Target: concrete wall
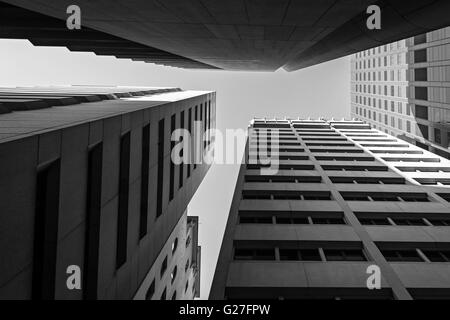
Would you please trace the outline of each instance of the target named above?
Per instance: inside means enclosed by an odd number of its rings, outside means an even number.
[[[97,298],[102,299],[131,299],[178,222],[209,167],[205,164],[198,165],[188,179],[185,170],[183,187],[178,189],[178,168],[175,177],[175,193],[173,201],[168,200],[170,152],[170,116],[176,112],[178,128],[181,111],[185,111],[186,118],[188,109],[211,100],[212,114],[212,127],[215,127],[215,93],[183,94],[177,97],[160,95],[161,101],[155,106],[155,102],[117,101],[87,104],[10,114],[15,117],[27,117],[42,113],[47,118],[73,117],[81,111],[87,119],[80,124],[76,121],[61,128],[48,128],[22,137],[10,138],[0,142],[0,250],[3,257],[0,263],[0,299],[31,299],[32,277],[36,181],[37,167],[56,159],[61,159],[59,215],[56,269],[54,295],[55,299],[82,299],[84,290],[68,290],[66,284],[66,268],[70,265],[79,265],[83,273],[85,249],[87,173],[87,156],[88,148],[103,141],[102,179]],[[118,225],[119,160],[120,136],[127,132],[131,133],[127,242],[127,252],[126,263],[116,270],[116,240]],[[141,173],[141,152],[142,126],[150,124],[150,148],[149,203],[147,235],[139,240]],[[159,119],[165,119],[165,140],[163,198],[163,214],[156,219],[157,155],[158,125]],[[110,108],[115,115],[99,117],[96,110],[107,113]]]

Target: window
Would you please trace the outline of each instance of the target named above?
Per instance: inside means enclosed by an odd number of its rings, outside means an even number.
[[[424,34],[422,34],[414,37],[414,44],[417,45],[422,44],[427,42],[427,37],[426,33]]]
[[[99,258],[99,243],[100,225],[101,203],[102,181],[102,164],[103,144],[100,143],[92,147],[88,152],[87,201],[85,241],[86,242],[84,257],[84,286],[83,297],[87,300],[93,300],[97,299],[98,268]]]
[[[437,195],[441,196],[440,197],[449,202],[450,202],[450,194],[441,194],[443,193]]]
[[[179,154],[180,158],[181,158],[183,163],[182,163],[178,165],[179,171],[179,184],[178,188],[180,189],[183,187],[184,179],[184,168],[185,166],[183,158],[184,149],[182,149]],[[181,112],[180,121],[180,129],[186,129],[185,126],[185,112],[183,111]],[[180,138],[180,143],[182,143],[184,139],[183,134]]]
[[[176,265],[172,271],[171,276],[171,283],[173,284],[176,278],[177,274],[177,267]]]
[[[416,105],[415,108],[415,117],[426,120],[428,120],[428,107],[419,105]]]
[[[425,220],[418,218],[413,218],[407,219],[403,218],[394,218],[392,219],[395,224],[401,226],[424,226],[428,225],[423,221]]]
[[[189,235],[186,240],[185,245],[186,248],[190,245],[191,241],[191,236]]]
[[[161,266],[160,273],[160,278],[162,278],[167,269],[168,263],[168,257],[166,256]]]
[[[424,139],[428,140],[429,138],[429,127],[425,125],[421,124],[418,123],[417,126],[420,132]]]
[[[185,267],[185,272],[187,272],[189,268],[190,264],[189,258],[186,262]]]
[[[197,167],[197,161],[196,157],[198,157],[198,152],[200,151],[196,150],[199,148],[197,141],[198,139],[196,136],[194,139],[193,152],[195,156],[194,159],[194,171]],[[198,106],[195,106],[194,113],[194,117],[196,123],[198,120]],[[194,132],[195,134],[195,130],[194,128]]]
[[[188,130],[191,136],[191,149],[193,146],[192,147],[193,132],[193,122],[192,113],[192,109],[191,107],[188,111]],[[190,162],[187,166],[187,178],[189,178],[191,174],[192,160],[193,152],[190,152]]]
[[[127,257],[127,246],[128,224],[128,215],[129,193],[130,158],[130,132],[128,132],[122,136],[120,144],[119,182],[118,216],[117,227],[117,245],[116,268],[120,268],[126,261]]]
[[[141,148],[142,152],[141,161],[141,184],[140,207],[140,213],[139,234],[141,240],[147,233],[147,222],[148,210],[149,188],[149,168],[150,138],[150,124],[144,126],[142,130],[142,144]]]
[[[312,218],[313,224],[324,225],[344,225],[346,224],[343,218],[328,218],[314,217]]]
[[[172,249],[171,247],[172,254],[175,253],[176,249],[177,251],[178,243],[178,238],[176,238],[172,244]]]
[[[417,68],[419,69],[414,69],[415,81],[428,81],[427,72],[427,68]]]
[[[279,251],[280,255],[280,260],[283,261],[320,261],[322,260],[319,252],[318,249],[281,249],[280,247]]]
[[[366,257],[361,249],[344,250],[328,249],[324,249],[324,253],[327,261],[367,261]]]
[[[415,87],[415,99],[422,100],[428,101],[428,88],[426,87]]]
[[[155,279],[154,279],[148,289],[146,293],[146,300],[151,300],[151,299],[153,296],[155,292]]]
[[[163,189],[164,167],[164,142],[165,136],[164,138],[165,126],[164,119],[161,119],[158,124],[158,158],[157,167],[158,171],[157,176],[157,208],[156,217],[162,216],[163,196]]]
[[[340,192],[343,198],[348,201],[394,201],[417,202],[429,202],[428,195],[425,193],[389,193],[375,192],[371,193],[359,192]]]
[[[382,248],[381,252],[385,258],[388,262],[423,262],[423,260],[415,249],[391,250],[383,250]]]
[[[160,298],[160,300],[166,300],[167,298],[166,299],[167,292],[167,288],[165,288]]]
[[[358,218],[361,224],[364,225],[391,225],[388,220],[387,218]]]
[[[279,224],[309,224],[309,221],[307,217],[276,217],[276,223]]]
[[[169,196],[169,201],[173,200],[174,196],[175,172],[175,165],[171,158],[170,161],[170,167]],[[171,115],[171,131],[170,138],[176,129],[176,114]],[[175,141],[172,141],[172,139],[170,139],[170,150],[172,152],[175,146]]]
[[[272,218],[271,216],[263,217],[254,217],[240,216],[240,223],[243,224],[271,224],[273,223]]]
[[[422,250],[423,254],[431,261],[429,262],[450,262],[450,250],[444,250],[446,251],[438,250]]]
[[[420,49],[422,50],[418,50],[414,51],[414,62],[417,63],[427,62],[427,49]]]
[[[234,259],[237,260],[249,260],[270,261],[275,260],[275,252],[273,248],[271,249],[241,249],[235,248],[234,253]]]
[[[178,300],[176,299],[177,295],[177,291],[174,291],[172,296],[171,300]]]
[[[437,128],[434,128],[434,139],[436,143],[441,144],[441,130]]]
[[[45,299],[54,300],[57,250],[58,228],[59,204],[60,172],[60,161],[59,159],[42,168],[38,169],[36,184],[35,207],[34,246],[32,285],[32,299]]]
[[[280,191],[258,190],[244,190],[241,197],[245,200],[268,200],[272,199],[277,200],[331,200],[331,193],[327,191]]]

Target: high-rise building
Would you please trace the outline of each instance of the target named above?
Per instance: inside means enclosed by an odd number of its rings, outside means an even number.
[[[90,51],[100,55],[108,55],[176,67],[226,70],[274,71],[281,68],[292,71],[355,53],[376,46],[444,27],[450,25],[450,3],[446,0],[417,0],[413,1],[395,0],[384,1],[374,0],[342,0],[302,1],[278,0],[161,0],[105,1],[78,0],[74,2],[67,0],[1,0],[0,5],[0,38],[28,39],[36,46],[65,46],[72,51]],[[378,11],[381,28],[369,29],[366,21]],[[68,28],[78,20],[82,29]]]
[[[200,295],[200,268],[201,248],[198,244],[198,226],[199,221],[198,217],[187,216],[187,210],[180,219],[158,256],[134,297],[135,300],[192,300]]]
[[[351,60],[352,92],[352,104],[351,111],[352,117],[362,120],[380,130],[398,137],[446,158],[450,159],[450,26],[449,27],[361,52],[353,56]]]
[[[0,299],[130,299],[134,297],[171,236],[182,223],[186,232],[186,207],[209,168],[207,163],[173,163],[171,153],[175,143],[171,133],[182,127],[192,133],[191,138],[199,152],[208,152],[203,143],[196,143],[205,130],[215,127],[215,93],[207,91],[185,91],[175,88],[82,87],[0,88],[0,250]],[[180,254],[170,261],[171,265],[183,264],[178,276],[184,275],[185,256]],[[199,127],[201,121],[203,129],[195,131],[194,127]]]
[[[405,299],[450,298],[450,161],[373,128],[361,121],[307,120],[275,120],[255,119],[249,129],[249,139],[237,183],[210,294],[210,299],[232,299],[245,298],[268,299]],[[271,166],[279,170],[268,175],[265,151],[270,152]],[[374,280],[378,275],[380,282],[379,288]]]

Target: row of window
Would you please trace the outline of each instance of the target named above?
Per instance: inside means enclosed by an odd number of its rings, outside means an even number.
[[[287,176],[267,175],[269,176],[261,175],[245,175],[245,182],[252,183],[321,183],[323,179],[319,176]],[[346,177],[329,177],[333,183],[342,184],[405,184],[405,180],[404,178],[362,177]]]
[[[407,81],[407,70],[405,69],[397,69],[395,70],[373,71],[355,72],[355,80],[358,81]]]
[[[410,116],[414,116],[412,106],[399,101],[383,99],[372,98],[364,96],[355,96],[355,102],[363,106],[381,109],[394,113],[396,112],[400,114],[404,114]],[[356,114],[363,116],[369,115],[364,113],[365,108],[361,107],[357,107]],[[369,109],[366,110],[370,111]]]
[[[331,193],[328,191],[291,191],[285,190],[281,191],[277,190],[244,190],[242,193],[242,199],[247,200],[332,200]],[[400,193],[378,192],[340,192],[341,196],[347,201],[372,201],[376,202],[381,201],[404,202],[430,202],[429,196],[425,193]],[[443,196],[447,201],[447,198],[450,194],[444,194]]]
[[[146,293],[146,300],[150,300],[154,297],[156,283],[156,279],[153,279]],[[168,256],[166,256],[161,264],[160,271],[159,275],[160,279],[164,276],[167,270],[168,266]],[[172,285],[176,279],[178,272],[178,267],[175,265],[170,275]],[[178,248],[178,237],[173,242],[171,248],[171,252],[172,258]],[[188,272],[190,265],[190,261],[189,259],[186,261],[184,273]],[[188,247],[191,241],[191,236],[189,235],[186,240],[185,245],[186,249]],[[160,300],[166,300],[166,288],[161,296]],[[173,295],[176,299],[176,290]]]
[[[440,217],[438,218],[434,217],[430,218],[418,217],[405,217],[404,214],[400,215],[394,215],[390,215],[385,217],[381,217],[376,215],[370,215],[372,216],[365,215],[358,218],[362,225],[370,225],[387,226],[391,225],[406,226],[450,226],[450,218],[444,217]]]
[[[286,214],[282,212],[240,212],[239,219],[239,224],[281,224],[318,225],[343,225],[347,224],[342,213],[333,213],[312,215],[307,213],[297,212],[290,214]],[[416,215],[418,214],[409,215],[405,213],[399,214],[394,213],[387,215],[380,213],[356,213],[357,218],[362,225],[385,226],[450,226],[450,217],[440,214],[426,213],[427,217]]]
[[[363,250],[358,248],[349,249],[345,248],[340,249],[334,248],[333,249],[320,247],[300,248],[295,248],[279,246],[268,248],[243,248],[235,245],[234,252],[234,261],[312,261],[326,262],[339,261],[353,261],[360,262],[369,260]],[[380,248],[380,251],[388,262],[450,262],[450,250],[444,249],[424,249],[418,248],[386,249]]]
[[[239,261],[246,261],[250,260],[263,261],[324,261],[322,262],[331,261],[368,261],[362,249],[331,249],[318,247],[305,249],[276,247],[272,248],[246,248],[234,247],[234,260]]]
[[[239,219],[239,224],[278,224],[287,225],[291,224],[308,225],[344,225],[346,224],[341,214],[331,214],[327,216],[317,216],[299,215],[271,214],[264,213],[258,214],[257,213],[251,214],[240,214]]]
[[[389,169],[385,166],[363,166],[341,165],[322,165],[323,170],[328,171],[348,171],[353,172],[351,171],[358,172],[387,172]],[[310,171],[315,170],[315,165],[307,165],[285,164],[279,164],[278,167],[279,170],[303,170]],[[269,168],[271,164],[265,165],[267,164],[247,164],[247,169],[252,170],[259,170],[263,168]]]
[[[396,42],[395,42],[374,48],[362,51],[355,54],[355,57],[359,59],[367,57],[369,57],[372,55],[380,54],[395,50],[404,49],[406,46],[406,40],[401,40]],[[425,35],[425,40],[426,38],[426,33]]]

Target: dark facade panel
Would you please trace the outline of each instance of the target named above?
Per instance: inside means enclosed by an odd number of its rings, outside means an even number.
[[[426,0],[410,1],[397,0],[331,1],[294,1],[278,0],[250,1],[236,0],[224,2],[220,0],[208,1],[194,0],[190,1],[174,0],[165,2],[140,0],[134,1],[132,5],[121,3],[110,4],[83,0],[77,2],[83,13],[82,24],[86,33],[63,30],[67,7],[72,4],[67,0],[52,1],[6,0],[7,3],[28,9],[27,17],[36,12],[53,18],[38,18],[30,22],[10,8],[0,18],[5,27],[2,37],[15,38],[29,38],[35,45],[63,45],[72,50],[93,52],[178,67],[233,70],[274,71],[280,68],[293,71],[401,39],[413,36],[450,25],[450,18],[444,13],[450,11],[450,4],[446,0],[430,1]],[[382,13],[382,30],[369,30],[366,25],[368,6],[373,4],[380,6]],[[43,25],[49,26],[49,30],[44,30]],[[109,19],[103,18],[106,11]]]

